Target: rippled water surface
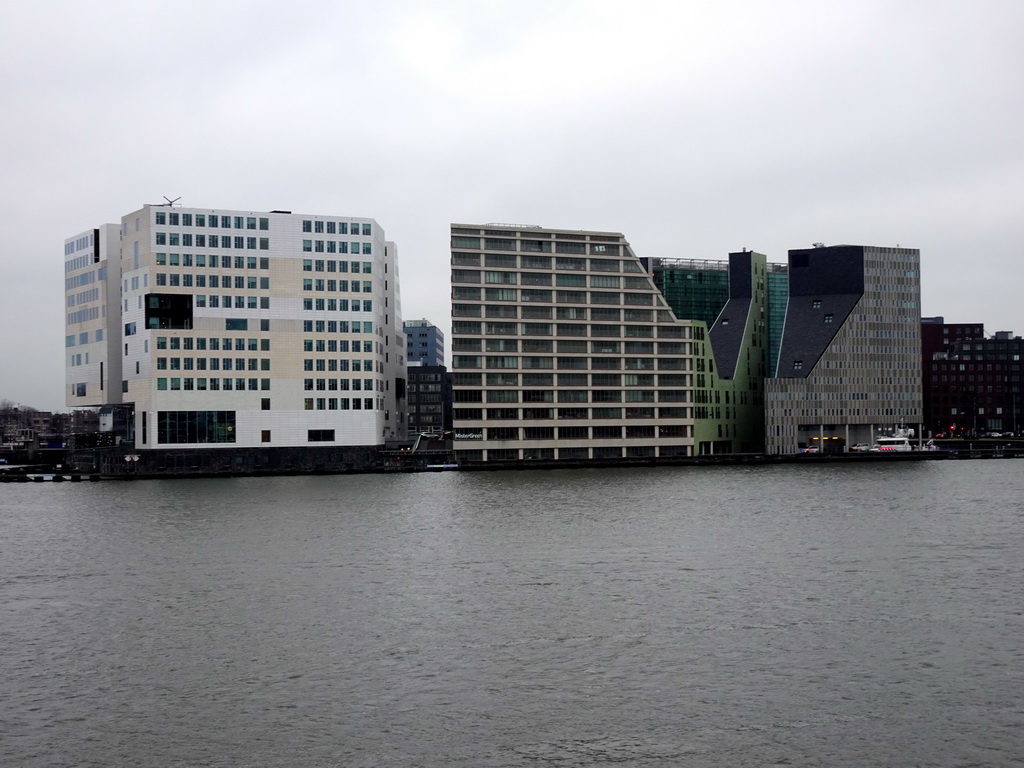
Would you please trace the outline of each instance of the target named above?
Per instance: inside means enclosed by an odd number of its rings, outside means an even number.
[[[7,766],[591,766],[1011,766],[1024,758],[1024,462],[995,460],[888,465],[695,468],[263,478],[0,486],[0,764]]]

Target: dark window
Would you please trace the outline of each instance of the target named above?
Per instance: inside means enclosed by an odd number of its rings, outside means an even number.
[[[189,443],[235,443],[235,411],[159,411],[158,416],[158,443],[168,444]]]

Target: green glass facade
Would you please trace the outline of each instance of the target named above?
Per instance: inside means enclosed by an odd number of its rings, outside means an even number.
[[[712,326],[729,298],[729,282],[728,263],[723,261],[681,260],[657,259],[654,264],[653,273],[655,283],[678,318],[703,321],[708,327]]]
[[[769,360],[768,376],[774,376],[776,371],[779,352],[787,308],[789,287],[788,272],[788,265],[778,264],[768,264],[767,281],[767,301]]]
[[[729,299],[729,282],[728,261],[655,259],[652,268],[655,283],[678,318],[704,321],[710,329]],[[768,375],[774,376],[777,363],[788,300],[788,265],[768,262],[767,267],[767,300],[769,364]]]

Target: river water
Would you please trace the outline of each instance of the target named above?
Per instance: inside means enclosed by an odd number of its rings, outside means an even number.
[[[0,764],[7,766],[561,766],[1011,766],[1024,758],[1024,463],[996,460],[835,466],[700,467],[0,485]]]

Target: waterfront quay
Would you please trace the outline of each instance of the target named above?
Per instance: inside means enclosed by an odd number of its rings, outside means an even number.
[[[1024,442],[965,441],[946,441],[940,449],[903,452],[870,452],[767,454],[724,454],[687,457],[573,461],[529,460],[456,464],[448,454],[435,452],[425,455],[396,451],[381,452],[375,461],[362,466],[332,466],[325,462],[275,467],[252,468],[235,462],[227,454],[216,462],[198,466],[177,462],[170,465],[139,468],[138,462],[106,460],[103,465],[108,471],[69,471],[59,466],[33,465],[14,465],[0,468],[0,483],[63,482],[218,477],[260,477],[275,476],[414,473],[451,471],[478,472],[504,470],[601,469],[653,467],[746,466],[800,465],[807,466],[912,463],[930,461],[1024,458]]]

